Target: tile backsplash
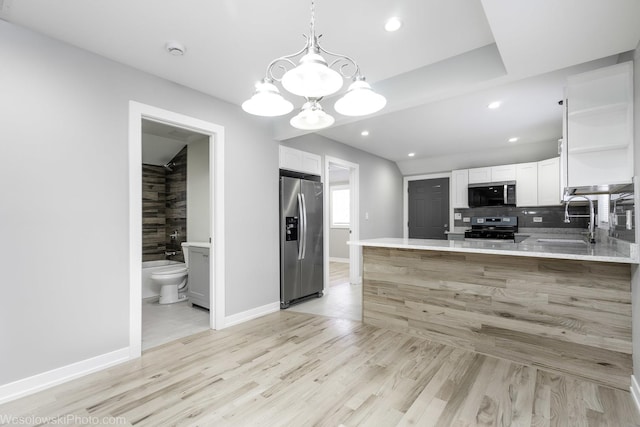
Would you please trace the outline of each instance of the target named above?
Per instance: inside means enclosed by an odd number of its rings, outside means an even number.
[[[582,229],[587,228],[588,218],[572,218],[570,223],[564,223],[564,205],[560,206],[528,207],[501,206],[493,207],[465,208],[459,208],[454,210],[455,213],[460,213],[462,218],[498,216],[514,216],[518,217],[518,224],[519,228],[578,228]],[[589,210],[587,205],[576,205],[572,204],[570,207],[570,214],[583,214],[588,215]],[[470,222],[466,222],[462,219],[456,219],[454,223],[454,227],[461,227],[470,228]],[[535,221],[534,218],[539,220],[540,222]]]

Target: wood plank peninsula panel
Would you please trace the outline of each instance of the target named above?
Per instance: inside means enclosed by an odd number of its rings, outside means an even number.
[[[533,366],[553,372],[574,375],[614,387],[628,390],[632,371],[631,316],[631,270],[629,264],[456,252],[370,247],[364,246],[363,251],[363,319],[365,323],[430,339],[434,341]]]

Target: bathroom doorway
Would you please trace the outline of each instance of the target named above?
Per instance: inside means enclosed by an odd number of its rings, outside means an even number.
[[[200,133],[159,122],[142,119],[142,347],[143,351],[176,339],[209,329],[209,308],[208,293],[209,283],[196,283],[209,277],[205,274],[197,274],[194,264],[195,250],[209,252],[210,183],[209,172],[209,136]],[[194,288],[205,292],[193,293]]]
[[[169,341],[221,325],[224,318],[224,213],[222,206],[224,183],[223,159],[224,151],[224,129],[218,125],[131,101],[130,108],[129,158],[130,202],[130,358],[140,357],[141,351]],[[186,272],[186,289],[180,279],[175,283],[174,278],[183,278]]]

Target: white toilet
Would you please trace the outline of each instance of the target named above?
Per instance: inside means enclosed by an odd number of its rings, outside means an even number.
[[[182,246],[185,263],[180,263],[172,264],[158,268],[150,277],[152,281],[160,286],[160,293],[159,304],[170,304],[188,300],[185,293],[187,289],[188,269],[188,249],[184,242]]]

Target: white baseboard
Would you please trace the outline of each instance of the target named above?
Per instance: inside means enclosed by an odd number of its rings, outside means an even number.
[[[630,388],[631,394],[637,410],[640,414],[640,387],[634,375],[631,375],[631,386]]]
[[[232,315],[225,317],[224,322],[223,328],[229,327],[235,325],[260,317],[280,310],[280,301],[268,304],[262,306]]]
[[[329,257],[329,261],[331,262],[346,263],[348,264],[349,262],[349,258],[343,258],[333,257]]]
[[[108,353],[45,372],[0,386],[0,404],[5,403],[80,377],[112,366],[129,360],[129,347]]]

